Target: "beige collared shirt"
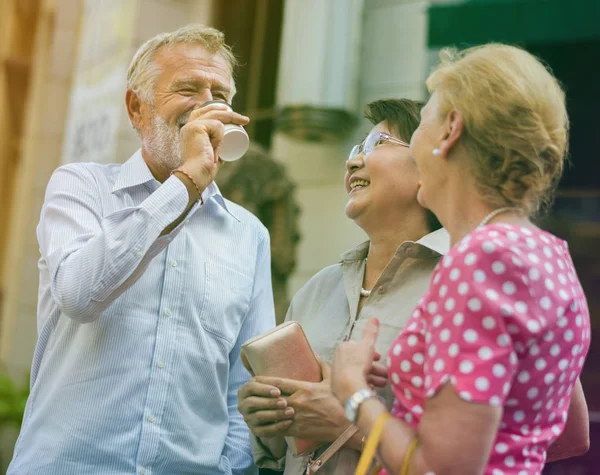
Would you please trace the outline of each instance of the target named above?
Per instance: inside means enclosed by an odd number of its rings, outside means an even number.
[[[366,242],[343,254],[339,263],[323,269],[304,285],[293,298],[285,320],[294,320],[301,324],[313,349],[325,360],[332,361],[336,347],[346,339],[357,340],[361,338],[364,325],[369,318],[375,316],[380,319],[380,331],[376,350],[386,356],[393,341],[408,320],[418,301],[428,288],[433,271],[440,257],[448,251],[450,242],[447,230],[441,229],[425,236],[416,242],[405,241],[397,250],[394,257],[381,275],[360,312],[358,306],[369,246]],[[254,459],[259,467],[281,470],[285,468],[285,474],[300,475],[305,472],[307,457],[294,458],[289,449],[284,459],[276,460],[255,437],[251,437]],[[340,473],[353,473],[360,455],[357,451],[344,447],[318,473],[324,475],[334,474],[336,465]],[[390,409],[393,401],[393,394],[389,385],[380,392]]]

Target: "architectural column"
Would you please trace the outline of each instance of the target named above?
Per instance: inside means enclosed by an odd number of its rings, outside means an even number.
[[[277,96],[279,111],[272,149],[273,155],[285,165],[289,175],[297,184],[296,199],[301,209],[299,226],[301,238],[298,250],[297,267],[289,285],[290,296],[313,275],[327,265],[337,262],[341,252],[365,239],[362,233],[343,213],[347,198],[343,183],[346,156],[352,141],[352,133],[358,121],[358,93],[363,7],[363,0],[285,0],[285,6]]]

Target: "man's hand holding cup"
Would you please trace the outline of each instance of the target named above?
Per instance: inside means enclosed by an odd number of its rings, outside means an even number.
[[[181,148],[183,163],[176,171],[180,171],[193,181],[199,196],[215,178],[222,163],[219,155],[223,146],[223,138],[228,128],[240,129],[249,122],[249,118],[233,111],[227,103],[219,101],[211,102],[192,111],[187,122],[181,129],[180,134]]]

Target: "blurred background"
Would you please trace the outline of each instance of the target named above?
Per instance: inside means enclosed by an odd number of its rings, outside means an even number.
[[[589,302],[593,329],[592,344],[582,379],[590,410],[592,449],[586,456],[547,466],[545,474],[600,474],[600,453],[593,453],[600,442],[600,225],[600,123],[597,118],[600,93],[600,0],[61,0],[2,0],[0,7],[0,363],[0,412],[1,472],[10,457],[27,393],[28,375],[35,342],[39,251],[35,231],[47,181],[55,167],[74,161],[123,162],[140,146],[123,107],[127,66],[136,49],[149,37],[196,21],[222,29],[242,65],[236,76],[238,93],[232,106],[253,120],[247,128],[253,144],[247,157],[224,168],[217,179],[225,196],[253,211],[268,227],[272,236],[273,275],[278,321],[283,321],[290,297],[318,270],[337,261],[340,254],[366,238],[345,215],[344,164],[348,151],[370,127],[362,117],[363,105],[376,99],[398,97],[427,100],[424,81],[443,46],[454,45],[461,47],[495,41],[520,45],[545,60],[566,88],[571,122],[571,165],[564,175],[554,207],[539,224],[567,240]]]

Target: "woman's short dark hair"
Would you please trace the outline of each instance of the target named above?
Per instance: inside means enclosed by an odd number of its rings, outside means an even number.
[[[419,125],[420,121],[420,112],[424,105],[422,101],[415,101],[407,99],[385,99],[372,102],[366,105],[365,110],[365,116],[374,126],[384,121],[390,130],[390,132],[406,142],[410,142],[412,135]]]
[[[385,122],[391,134],[409,143],[414,132],[418,128],[420,121],[420,112],[424,105],[422,101],[415,101],[407,99],[384,99],[371,102],[365,106],[365,117],[374,125]],[[442,226],[436,216],[430,211],[426,209],[426,222],[430,232],[440,229]]]

